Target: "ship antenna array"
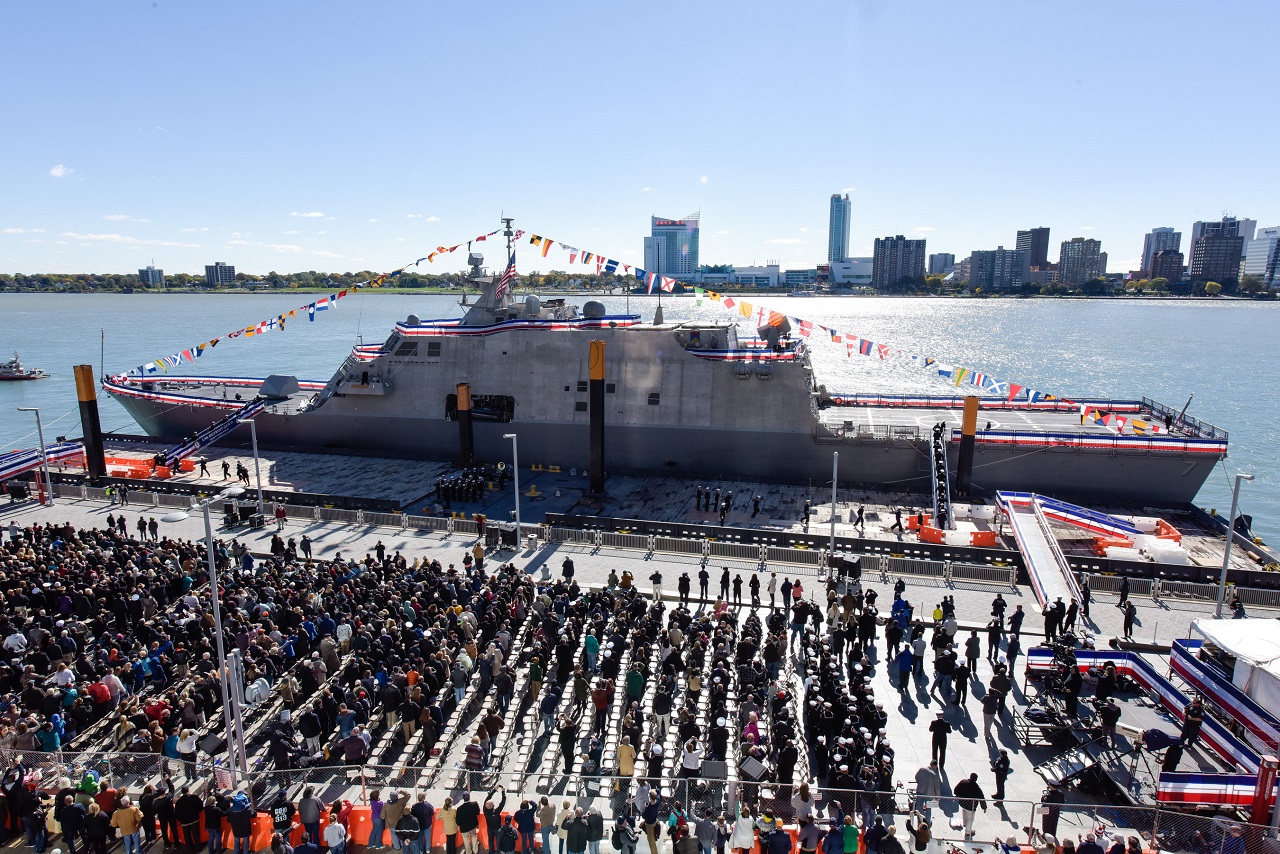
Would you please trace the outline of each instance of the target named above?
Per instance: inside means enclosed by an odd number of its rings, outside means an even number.
[[[512,228],[513,222],[513,218],[503,217],[502,222],[504,226],[504,235],[507,241],[508,258],[509,258],[512,250],[514,232]]]

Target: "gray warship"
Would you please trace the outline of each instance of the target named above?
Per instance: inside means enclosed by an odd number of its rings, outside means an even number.
[[[660,310],[649,322],[634,314],[609,315],[602,303],[514,296],[499,275],[486,274],[480,254],[470,254],[471,282],[481,293],[462,318],[424,319],[411,315],[396,325],[381,345],[357,346],[327,382],[292,377],[110,376],[102,384],[150,436],[178,442],[228,419],[250,401],[263,406],[254,416],[259,443],[280,450],[364,452],[395,457],[490,462],[510,460],[514,433],[523,464],[584,471],[591,455],[590,343],[603,342],[603,464],[608,473],[655,473],[672,476],[830,484],[836,451],[839,482],[884,491],[929,493],[938,463],[965,470],[965,491],[973,495],[1009,490],[1101,502],[1171,507],[1189,504],[1227,449],[1227,433],[1150,399],[1013,401],[988,397],[979,400],[981,428],[961,431],[965,398],[830,392],[815,374],[804,338],[782,316],[744,336],[733,322],[663,323]],[[1081,404],[1163,425],[1157,435],[1125,435],[1080,417]],[[459,385],[471,400],[465,425],[460,423]],[[508,254],[513,232],[507,220]]]

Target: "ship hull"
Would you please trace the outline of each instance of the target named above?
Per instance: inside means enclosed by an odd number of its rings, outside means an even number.
[[[839,476],[842,486],[862,485],[882,491],[924,493],[930,489],[927,443],[919,439],[819,441],[812,432],[609,424],[606,420],[605,459],[607,472],[617,474],[647,473],[694,479],[730,479],[819,484],[830,483],[833,452],[839,452]],[[1029,491],[1098,503],[1119,503],[1168,507],[1190,504],[1219,459],[1218,455],[1165,451],[1059,447],[1036,448],[979,445],[975,453],[973,482],[976,492],[990,494],[997,490]],[[451,460],[459,456],[459,425],[451,420],[376,414],[329,413],[322,407],[308,412],[287,415],[264,413],[255,417],[259,443],[263,448],[320,453],[353,451],[401,458]],[[511,459],[511,443],[503,434],[517,433],[521,463],[576,471],[583,477],[590,450],[587,423],[474,423],[476,460],[490,463]],[[226,410],[197,405],[181,405],[121,396],[117,399],[150,436],[176,440],[205,428],[227,414]],[[247,444],[247,428],[229,437],[229,444]],[[950,450],[954,469],[958,447],[953,443]]]

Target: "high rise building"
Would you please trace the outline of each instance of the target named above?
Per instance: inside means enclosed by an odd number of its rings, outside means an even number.
[[[976,250],[971,253],[970,262],[969,285],[971,289],[996,290],[1009,290],[1030,282],[1030,271],[1029,254],[1027,250],[1005,250],[1002,246],[994,250]]]
[[[1046,268],[1048,264],[1047,257],[1050,231],[1049,227],[1038,227],[1027,230],[1018,231],[1016,241],[1016,249],[1027,252],[1029,264],[1032,269],[1041,270]]]
[[[1101,253],[1101,242],[1095,239],[1078,237],[1061,243],[1060,248],[1060,258],[1058,264],[1058,281],[1063,284],[1080,284],[1104,276],[1106,272],[1105,253]]]
[[[651,236],[644,240],[645,270],[672,277],[687,276],[699,270],[699,214],[694,214],[682,219],[651,217]]]
[[[209,287],[217,287],[221,285],[235,283],[235,267],[220,261],[212,265],[206,265],[205,270],[206,282]]]
[[[1197,221],[1193,224],[1191,235],[1192,242],[1204,236],[1227,236],[1240,237],[1246,242],[1253,239],[1256,227],[1256,221],[1248,219],[1240,219],[1230,216],[1224,216],[1222,220],[1209,222]]]
[[[1150,279],[1163,278],[1170,282],[1176,282],[1181,278],[1184,271],[1184,256],[1182,252],[1172,249],[1165,249],[1157,252],[1153,255],[1150,264],[1150,269],[1146,271]]]
[[[163,287],[164,281],[163,270],[155,268],[153,264],[145,268],[138,269],[140,283],[143,287],[152,288],[158,288]]]
[[[1195,282],[1215,281],[1220,283],[1237,282],[1244,243],[1243,237],[1209,233],[1205,234],[1193,241],[1189,270],[1190,279]]]
[[[908,239],[900,235],[892,237],[877,238],[874,243],[872,279],[871,283],[873,287],[884,288],[897,285],[904,280],[922,280],[925,274],[925,257],[926,239]]]
[[[835,263],[847,260],[850,231],[851,203],[848,195],[833,194],[830,199],[828,253],[828,263]]]
[[[1242,264],[1242,275],[1259,277],[1267,288],[1280,287],[1280,227],[1258,229],[1256,238],[1246,243],[1245,254]]]
[[[954,253],[935,253],[928,256],[928,273],[931,275],[946,275],[954,271],[956,259]]]
[[[1158,252],[1170,249],[1180,253],[1181,234],[1170,227],[1156,227],[1144,237],[1141,269],[1145,274],[1150,272],[1151,268],[1152,257]]]

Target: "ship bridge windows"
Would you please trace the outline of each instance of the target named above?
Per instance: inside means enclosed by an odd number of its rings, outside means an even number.
[[[651,406],[656,406],[660,405],[660,392],[650,392],[648,395],[647,404]]]
[[[577,393],[586,393],[589,389],[589,385],[588,381],[583,381],[581,380],[577,382]]]
[[[427,348],[426,357],[439,359],[441,355],[441,342],[437,341],[427,342]]]
[[[514,397],[506,395],[486,395],[472,394],[472,420],[507,423],[513,421],[516,402]],[[445,416],[447,420],[457,420],[457,394],[448,394],[445,400]]]
[[[418,349],[418,342],[411,340],[403,340],[394,352],[394,356],[403,358],[417,355]]]

